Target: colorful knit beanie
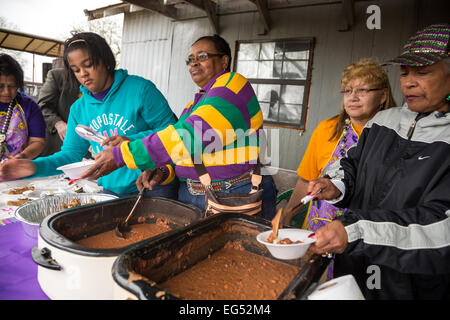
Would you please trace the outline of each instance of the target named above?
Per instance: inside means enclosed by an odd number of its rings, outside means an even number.
[[[434,24],[419,31],[408,40],[404,47],[401,55],[384,63],[384,65],[389,64],[398,64],[406,66],[428,66],[440,61],[446,57],[450,57],[449,50],[450,28],[450,24]]]

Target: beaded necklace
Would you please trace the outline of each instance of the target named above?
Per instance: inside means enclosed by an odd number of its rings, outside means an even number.
[[[16,100],[15,98],[10,102],[5,119],[3,123],[2,129],[0,133],[0,157],[2,157],[4,153],[6,148],[5,143],[6,145],[6,135],[9,125],[12,116],[12,112],[14,107],[16,104]]]
[[[12,116],[12,111],[14,107],[16,104],[16,100],[14,99],[13,98],[9,105],[6,116],[3,123],[2,129],[0,133],[0,138],[1,150],[3,150],[3,145],[6,140],[6,133],[9,126],[10,121]]]
[[[349,117],[345,121],[345,125],[343,129],[343,134],[342,141],[340,145],[340,149],[339,153],[340,157],[344,157],[346,154],[346,148],[345,150],[347,139],[347,134],[351,124]]]

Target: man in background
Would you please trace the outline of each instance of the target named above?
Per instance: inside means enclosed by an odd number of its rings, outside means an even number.
[[[46,146],[40,156],[48,156],[60,150],[66,134],[67,122],[71,106],[81,95],[79,87],[70,87],[64,80],[64,68],[57,68],[49,70],[45,82],[39,93],[38,105],[40,106],[46,123]]]

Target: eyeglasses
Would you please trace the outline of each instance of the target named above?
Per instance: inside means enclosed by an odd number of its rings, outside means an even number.
[[[372,91],[376,91],[384,89],[385,88],[374,88],[370,89],[364,88],[359,88],[355,89],[350,89],[342,90],[341,92],[344,96],[348,97],[352,95],[353,91],[357,97],[363,97],[367,95],[368,95],[368,93]]]
[[[213,54],[204,52],[202,52],[198,54],[197,57],[191,56],[188,57],[186,61],[186,65],[189,66],[196,61],[201,62],[208,60],[210,58],[217,56],[222,56],[226,55],[222,53],[217,54]]]
[[[8,84],[4,85],[6,84],[0,84],[0,92],[4,90],[5,89],[9,91],[10,90],[16,90],[18,88],[16,84],[12,85]]]

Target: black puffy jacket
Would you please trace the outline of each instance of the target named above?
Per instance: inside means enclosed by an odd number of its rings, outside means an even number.
[[[419,118],[417,113],[411,111],[405,106],[380,112],[366,125],[356,146],[350,149],[346,158],[341,159],[329,175],[333,178],[339,178],[344,182],[346,189],[344,199],[335,205],[350,208],[346,214],[338,218],[345,226],[350,241],[345,253],[336,257],[335,275],[353,273],[366,296],[370,298],[438,298],[449,297],[450,277],[450,113],[443,114],[434,112],[418,120],[411,135],[411,125]],[[381,272],[381,282],[377,289],[368,288],[367,281],[372,274],[366,270],[371,265],[379,267]]]

